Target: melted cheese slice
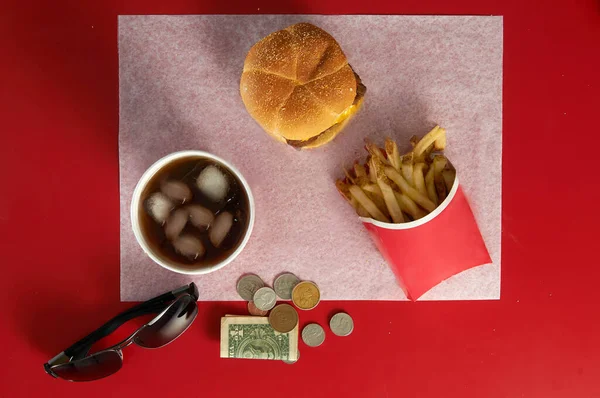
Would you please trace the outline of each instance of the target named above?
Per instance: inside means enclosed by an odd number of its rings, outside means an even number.
[[[351,116],[357,112],[358,108],[357,106],[353,104],[347,108],[336,118],[335,123],[336,124],[340,123]]]

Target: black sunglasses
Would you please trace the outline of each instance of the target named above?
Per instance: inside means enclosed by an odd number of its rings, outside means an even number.
[[[196,302],[199,296],[198,290],[195,284],[191,284],[163,294],[138,305],[118,315],[44,364],[45,371],[53,377],[60,378],[70,381],[92,381],[111,375],[121,369],[123,362],[122,349],[134,343],[140,347],[153,349],[163,347],[176,339],[188,328],[197,316],[198,310]],[[155,313],[159,315],[138,329],[124,341],[114,346],[90,355],[89,352],[93,344],[113,332],[120,326],[126,322],[137,317]]]

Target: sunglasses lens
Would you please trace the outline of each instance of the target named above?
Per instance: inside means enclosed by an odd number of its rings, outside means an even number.
[[[111,351],[103,351],[82,359],[59,365],[52,368],[52,372],[63,379],[71,381],[90,381],[99,379],[113,374],[119,370],[122,366],[122,357],[119,351],[109,350]]]
[[[138,332],[135,339],[135,343],[143,347],[150,348],[159,348],[169,343],[174,340],[179,336],[191,325],[197,314],[198,310],[195,299],[188,295],[181,297],[170,306],[168,310]]]

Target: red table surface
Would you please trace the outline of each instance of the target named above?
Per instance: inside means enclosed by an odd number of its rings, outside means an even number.
[[[600,333],[598,231],[600,192],[597,146],[600,78],[600,3],[596,1],[479,1],[473,0],[388,2],[384,0],[315,2],[303,1],[130,1],[67,1],[55,2],[4,1],[0,18],[1,80],[0,209],[0,262],[3,269],[1,294],[4,318],[0,329],[3,363],[0,375],[0,396],[155,396],[261,396],[265,394],[292,397],[600,397]],[[315,310],[301,314],[302,325],[312,320],[325,325],[333,311],[343,309],[353,316],[356,327],[351,337],[337,338],[329,333],[323,346],[311,349],[300,343],[302,357],[294,366],[272,361],[219,360],[219,318],[226,313],[245,313],[245,303],[199,303],[199,315],[194,325],[174,344],[154,352],[133,346],[125,350],[125,367],[115,376],[93,383],[69,383],[46,376],[41,364],[130,304],[119,302],[118,87],[117,20],[118,14],[199,14],[203,13],[276,13],[467,14],[504,15],[504,116],[502,300],[477,302],[322,302]]]

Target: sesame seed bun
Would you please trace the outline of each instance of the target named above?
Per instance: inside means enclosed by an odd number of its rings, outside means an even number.
[[[300,23],[269,35],[254,45],[250,50],[246,58],[240,84],[241,96],[248,112],[261,126],[264,130],[278,140],[297,147],[316,147],[331,141],[342,129],[350,118],[359,108],[365,89],[349,64],[339,45],[331,35],[316,26],[306,23]]]

